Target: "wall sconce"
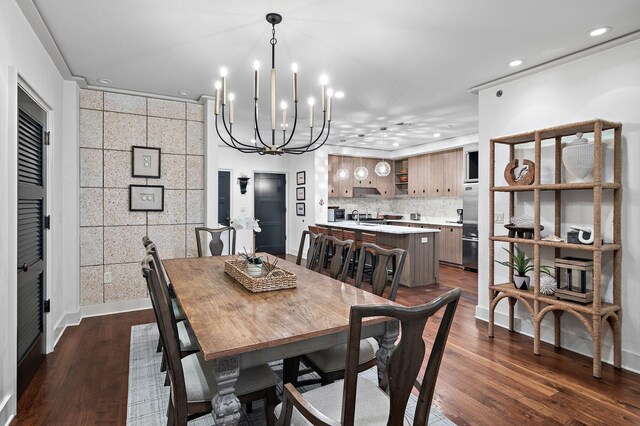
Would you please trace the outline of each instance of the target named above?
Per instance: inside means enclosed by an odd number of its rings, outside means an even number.
[[[247,188],[248,182],[250,178],[245,175],[240,175],[242,176],[238,177],[238,181],[240,186],[240,190],[241,194],[245,194],[247,192]]]

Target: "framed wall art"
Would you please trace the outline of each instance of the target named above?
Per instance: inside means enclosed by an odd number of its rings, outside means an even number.
[[[129,211],[164,211],[164,185],[129,185]]]
[[[296,212],[297,216],[305,216],[305,203],[296,203]]]
[[[305,185],[306,181],[306,172],[304,171],[300,171],[296,173],[296,181],[297,185]]]
[[[139,146],[132,146],[132,177],[153,178],[161,178],[161,148],[154,148]]]
[[[296,189],[296,200],[299,201],[303,201],[305,200],[306,190],[305,192],[305,187],[299,187],[297,188]]]

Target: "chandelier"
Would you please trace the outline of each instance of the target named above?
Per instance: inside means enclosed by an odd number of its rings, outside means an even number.
[[[268,154],[272,155],[293,154],[299,155],[317,150],[324,145],[329,136],[331,127],[333,90],[326,87],[328,81],[325,76],[321,77],[321,101],[322,123],[321,130],[314,136],[314,99],[309,97],[309,138],[301,143],[291,144],[298,124],[298,70],[296,64],[292,64],[293,78],[293,102],[294,116],[291,131],[287,132],[288,127],[287,118],[287,105],[284,101],[280,104],[282,111],[282,120],[279,124],[280,130],[277,130],[275,48],[277,41],[275,34],[275,26],[282,21],[282,16],[276,13],[268,13],[265,19],[272,25],[271,52],[270,93],[271,123],[270,137],[261,133],[258,123],[259,99],[259,71],[260,65],[258,61],[254,61],[254,71],[253,94],[254,100],[253,125],[254,139],[249,143],[240,141],[233,134],[235,96],[231,93],[227,94],[227,72],[225,68],[220,69],[222,80],[215,83],[216,94],[214,111],[216,132],[225,145],[244,153],[257,153],[261,155]],[[281,136],[276,133],[281,130]],[[221,116],[221,125],[218,123]]]

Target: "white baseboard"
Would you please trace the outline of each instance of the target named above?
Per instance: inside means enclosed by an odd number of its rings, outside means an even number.
[[[145,298],[143,299],[129,300],[112,302],[96,305],[82,306],[80,311],[81,313],[81,318],[85,318],[89,317],[106,315],[148,309],[152,308],[151,303],[149,298]]]
[[[563,328],[561,331],[561,340],[563,348],[586,356],[591,357],[592,342],[588,333],[578,334],[574,329]],[[640,373],[640,355],[626,350],[622,347],[622,368],[636,373]],[[516,317],[514,320],[514,331],[527,336],[533,337],[532,321],[525,321]],[[541,325],[541,340],[547,343],[553,344],[554,331],[552,326],[547,325],[543,322]],[[602,343],[602,361],[609,364],[613,364],[613,348],[611,344],[607,343]],[[494,316],[494,321],[495,325],[503,328],[508,329],[508,314],[496,310]],[[489,312],[488,308],[476,306],[476,313],[475,318],[488,323]]]
[[[55,348],[60,338],[68,326],[78,325],[81,320],[81,313],[79,309],[78,311],[70,313],[65,314],[55,326],[53,332],[53,347],[51,348],[51,352]]]
[[[15,415],[16,411],[16,399],[14,394],[9,394],[11,395],[6,396],[4,400],[0,404],[0,425],[9,426]]]

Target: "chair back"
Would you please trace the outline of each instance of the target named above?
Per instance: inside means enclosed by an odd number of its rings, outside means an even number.
[[[170,297],[175,297],[172,287],[165,270],[162,262],[159,255],[157,248],[154,243],[149,240],[145,244],[146,254],[153,257],[155,264],[155,268],[158,270],[160,282],[167,287]],[[145,239],[149,237],[143,237],[143,243],[145,243]]]
[[[403,269],[406,257],[406,251],[400,248],[390,249],[385,249],[374,244],[365,242],[362,244],[356,277],[356,287],[360,289],[363,279],[366,256],[367,252],[372,253],[376,258],[371,280],[372,288],[372,292],[381,297],[386,287],[388,280],[387,270],[390,263],[395,263],[395,272],[392,277],[388,300],[395,301],[397,291],[399,286],[399,282]]]
[[[305,265],[307,269],[314,269],[318,261],[320,250],[322,243],[323,235],[305,230],[302,233],[300,244],[298,251],[296,262],[297,266],[302,264],[302,256],[307,235],[309,236],[309,244],[306,255],[306,265]]]
[[[446,307],[430,352],[427,367],[419,388],[419,395],[413,424],[422,426],[427,424],[435,386],[439,369],[452,322],[461,292],[458,287],[426,304],[413,307],[406,307],[382,305],[357,305],[350,308],[350,325],[343,395],[342,418],[342,425],[353,425],[354,420],[362,321],[364,318],[380,316],[394,318],[400,321],[401,339],[387,360],[386,373],[386,382],[382,383],[390,397],[390,410],[387,425],[403,425],[406,406],[414,386],[425,355],[425,346],[423,335],[427,320],[442,308]]]
[[[343,241],[331,236],[325,236],[322,240],[322,244],[318,263],[315,270],[320,271],[325,263],[330,246],[333,248],[333,254],[329,266],[329,275],[333,278],[345,282],[351,258],[352,258],[354,247],[354,240],[347,240]]]
[[[169,420],[167,424],[186,425],[188,416],[186,388],[180,353],[178,336],[168,294],[166,287],[160,281],[160,275],[152,255],[147,255],[142,264],[142,274],[146,280],[164,350],[170,382],[170,396],[174,410],[168,410],[175,417]]]
[[[207,256],[205,254],[206,250],[204,245],[208,239],[207,236],[211,237],[209,244],[209,250],[212,256],[219,256],[223,253],[224,245],[221,236],[224,232],[229,232],[229,241],[230,249],[229,254],[236,254],[236,229],[232,227],[213,228],[199,227],[195,228],[198,258],[199,257]]]

